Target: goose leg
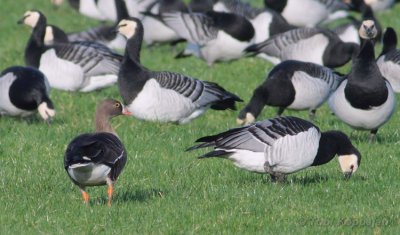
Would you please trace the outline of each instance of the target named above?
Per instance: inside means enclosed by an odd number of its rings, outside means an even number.
[[[369,143],[373,143],[376,142],[376,136],[378,129],[373,129],[375,130],[371,130],[370,133],[369,139]]]
[[[90,199],[89,194],[86,192],[84,187],[81,187],[80,190],[81,191],[84,202],[84,203],[88,204]]]
[[[265,172],[270,174],[272,182],[283,182],[285,179],[285,175],[281,173],[274,172],[271,165],[270,165],[268,161],[267,160],[264,164],[264,168]]]
[[[108,192],[108,205],[110,208],[112,200],[113,188],[113,181],[112,183],[111,179],[107,178]]]
[[[313,121],[315,120],[316,109],[311,109],[309,112],[309,118],[312,122]]]

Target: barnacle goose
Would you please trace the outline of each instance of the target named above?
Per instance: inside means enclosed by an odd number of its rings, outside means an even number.
[[[354,56],[359,52],[359,46],[355,43],[348,43],[344,42],[333,32],[327,29],[313,28],[299,28],[275,35],[263,42],[249,46],[245,51],[258,55],[274,64],[287,60],[297,60],[306,62],[310,62],[326,66],[332,68],[339,67],[345,64]]]
[[[49,80],[50,86],[62,90],[87,92],[113,85],[117,80],[117,74],[122,60],[121,56],[103,48],[99,48],[98,46],[85,43],[62,43],[51,45],[45,45],[44,40],[46,28],[46,18],[40,11],[27,11],[19,22],[31,26],[33,30],[25,51],[25,62],[27,66],[31,66],[37,68],[43,72]]]
[[[193,54],[205,60],[210,67],[215,61],[226,61],[240,58],[243,54],[243,50],[253,42],[255,32],[253,26],[245,17],[231,13],[210,11],[204,14],[200,13],[166,13],[162,14],[163,21],[170,27],[177,32],[180,37],[187,40],[189,44],[188,45],[186,51],[181,52],[178,56],[183,56],[187,54],[191,55]]]
[[[45,121],[49,123],[55,115],[55,110],[52,102],[49,97],[50,86],[48,86],[48,82],[44,74],[35,68],[19,66],[12,66],[1,72],[0,77],[0,115],[17,116],[25,117],[33,114],[37,109],[39,114]]]
[[[392,7],[396,1],[394,0],[363,0],[365,3],[366,4],[371,7],[373,11],[381,11],[386,10]],[[356,0],[345,0],[345,2],[348,2],[351,6],[354,5],[354,1]]]
[[[347,124],[356,129],[370,130],[370,141],[374,140],[378,129],[388,121],[394,112],[396,100],[391,86],[381,74],[375,60],[374,44],[373,39],[377,34],[377,31],[373,21],[367,20],[362,23],[359,33],[362,40],[360,53],[353,61],[352,68],[346,79],[340,84],[338,88],[330,97],[328,103],[330,108],[337,117]]]
[[[96,115],[96,132],[82,134],[74,138],[67,147],[64,157],[64,167],[72,182],[79,187],[85,203],[89,203],[89,195],[85,189],[88,186],[108,185],[108,205],[111,205],[113,190],[113,185],[122,171],[127,161],[127,152],[110,123],[110,119],[116,116],[123,114],[123,108],[121,103],[115,100],[107,99],[100,102],[97,108]]]
[[[159,0],[156,4],[152,5],[148,11],[143,13],[144,15],[143,19],[141,20],[144,28],[144,42],[148,45],[152,45],[156,43],[163,43],[170,42],[172,43],[180,40],[181,38],[176,32],[165,24],[160,16],[162,14],[169,12],[187,12],[188,10],[186,6],[182,0]]]
[[[289,60],[281,63],[273,68],[269,74],[267,79],[258,87],[254,91],[251,99],[244,109],[240,112],[237,120],[238,124],[248,124],[253,122],[261,112],[265,105],[279,107],[278,116],[282,114],[285,108],[300,110],[308,109],[310,112],[310,119],[313,119],[317,108],[323,104],[328,99],[330,94],[338,87],[343,78],[330,69],[316,64],[297,61]]]
[[[136,117],[140,119],[153,121],[168,122],[186,123],[199,116],[205,112],[210,107],[217,110],[235,109],[235,102],[242,100],[239,97],[227,91],[215,83],[194,79],[181,74],[170,72],[156,72],[148,70],[140,64],[140,51],[143,38],[143,27],[140,21],[136,18],[130,18],[119,23],[117,30],[128,39],[124,59],[121,66],[118,79],[119,90],[127,109]]]
[[[377,60],[377,64],[382,75],[385,78],[389,81],[393,89],[396,93],[400,93],[400,50],[396,49],[397,43],[397,37],[396,33],[392,27],[388,27],[383,37],[383,46],[382,51],[380,55]]]
[[[274,10],[281,13],[282,15],[290,24],[303,27],[313,27],[323,22],[330,21],[339,18],[345,17],[348,15],[347,11],[350,7],[348,5],[340,0],[323,0],[325,1],[317,0],[264,0],[265,6]]]
[[[213,147],[213,151],[206,153],[198,158],[204,158],[217,157],[232,160],[234,165],[242,169],[253,172],[270,174],[272,180],[282,181],[286,175],[296,172],[311,166],[317,166],[330,162],[337,154],[341,169],[347,179],[356,171],[360,165],[361,155],[357,149],[345,134],[339,131],[329,131],[321,133],[318,127],[307,121],[294,117],[276,117],[278,118],[269,119],[246,126],[232,129],[218,134],[200,138],[195,142],[204,142],[188,149],[191,150],[207,147]]]

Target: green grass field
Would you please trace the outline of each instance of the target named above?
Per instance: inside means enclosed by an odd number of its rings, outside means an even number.
[[[197,156],[206,151],[184,152],[197,138],[223,131],[236,126],[235,119],[239,111],[227,112],[208,111],[204,116],[186,125],[149,123],[126,117],[114,118],[113,124],[128,152],[128,162],[115,187],[115,195],[112,207],[108,209],[106,187],[87,188],[91,198],[90,205],[84,205],[79,190],[69,179],[63,167],[63,155],[69,141],[76,135],[94,130],[94,113],[97,102],[106,97],[120,99],[117,87],[85,94],[52,90],[51,97],[58,111],[52,126],[48,126],[37,116],[27,119],[0,117],[0,234],[264,234],[311,233],[350,234],[398,234],[400,230],[399,202],[400,198],[400,154],[399,109],[392,118],[378,133],[378,142],[373,144],[368,143],[368,132],[353,131],[330,113],[325,104],[317,113],[316,123],[322,130],[339,129],[349,134],[363,156],[360,168],[350,181],[345,181],[336,160],[317,168],[310,168],[289,176],[286,183],[274,184],[264,175],[251,173],[235,168],[230,162],[219,159],[197,160]],[[175,71],[205,80],[217,82],[248,101],[254,88],[263,81],[272,65],[260,59],[247,58],[229,63],[220,63],[209,69],[204,62],[195,58],[173,60],[174,53],[168,45],[142,50],[142,63],[150,69]],[[79,15],[66,4],[56,11],[47,0],[2,0],[0,11],[0,71],[11,65],[23,65],[23,52],[31,30],[15,23],[27,9],[39,9],[47,15],[48,22],[59,26],[67,31],[80,30],[97,23]],[[378,14],[379,19],[384,27],[391,25],[400,33],[400,4],[391,11]],[[277,110],[267,107],[259,119],[274,117]],[[294,115],[307,119],[308,112],[285,111],[284,115]],[[339,70],[343,72],[349,71],[350,65]]]

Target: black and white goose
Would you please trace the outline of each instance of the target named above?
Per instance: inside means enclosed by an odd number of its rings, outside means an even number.
[[[280,116],[286,108],[298,110],[310,110],[310,119],[313,119],[317,108],[321,106],[329,97],[329,96],[338,86],[343,79],[342,77],[330,69],[316,64],[290,60],[281,63],[273,68],[269,74],[267,79],[258,87],[254,90],[253,95],[246,107],[240,112],[237,120],[238,124],[248,124],[254,122],[257,117],[261,112],[265,105],[279,107],[278,115]]]
[[[185,4],[182,0],[160,0],[152,5],[148,11],[144,13],[144,17],[141,19],[144,29],[144,42],[148,45],[152,45],[156,43],[165,43],[170,42],[172,43],[180,40],[181,38],[176,32],[165,24],[159,15],[170,12],[187,12],[188,10]]]
[[[72,42],[75,41],[91,41],[103,44],[112,49],[117,50],[125,50],[126,40],[122,36],[115,32],[115,28],[116,24],[112,25],[104,25],[104,24],[81,32],[69,33],[68,36],[68,40]],[[125,18],[129,17],[128,11],[124,0],[108,0],[110,1],[114,1],[117,18],[117,22]]]
[[[205,60],[210,67],[215,61],[226,61],[240,58],[244,54],[243,50],[253,42],[255,33],[253,26],[245,17],[231,13],[210,11],[204,14],[200,13],[168,13],[162,14],[163,21],[177,33],[182,38],[188,41],[187,49],[179,54],[178,57],[188,55],[194,55]]]
[[[114,11],[111,9],[115,9],[115,6],[113,5],[113,1],[107,0],[68,0],[70,6],[81,14],[88,17],[98,20],[104,21],[106,20],[110,20],[115,21],[116,19],[116,15]],[[59,6],[65,1],[63,0],[51,0],[51,1],[55,6]]]
[[[393,89],[396,93],[400,93],[400,49],[396,49],[397,43],[397,37],[396,33],[393,28],[389,27],[386,31],[383,37],[383,46],[382,51],[380,55],[377,60],[377,64],[382,75],[385,78],[389,81]]]
[[[326,66],[332,68],[339,67],[345,64],[354,56],[359,52],[359,46],[355,43],[348,43],[344,42],[333,32],[327,29],[311,28],[299,28],[275,35],[263,42],[252,45],[245,49],[247,52],[252,53],[270,61],[271,63],[276,64],[286,60],[296,60],[313,63]]]
[[[382,75],[375,61],[374,45],[373,38],[376,36],[377,32],[373,21],[368,20],[363,22],[359,32],[362,41],[361,50],[357,58],[353,59],[352,68],[346,79],[341,83],[336,91],[332,93],[328,102],[331,109],[337,117],[347,124],[356,129],[370,130],[371,134],[370,141],[374,140],[378,129],[388,121],[394,112],[396,100],[391,86]]]
[[[228,159],[233,161],[234,165],[242,169],[253,172],[270,174],[272,179],[280,181],[284,179],[285,175],[296,172],[311,166],[317,166],[330,162],[337,154],[341,169],[347,179],[357,170],[360,165],[361,155],[345,134],[339,131],[329,131],[321,133],[318,127],[307,121],[294,117],[278,117],[251,124],[244,127],[236,128],[214,135],[201,138],[196,141],[202,143],[187,150],[192,150],[211,146],[214,150],[199,157],[204,158],[216,157]]]
[[[291,24],[296,26],[305,27],[313,27],[321,23],[332,20],[345,17],[348,15],[347,10],[350,8],[347,4],[340,0],[273,0],[264,0],[265,6],[274,10],[282,14],[283,17]]]
[[[215,83],[195,79],[181,74],[170,72],[156,72],[148,70],[140,64],[140,51],[143,38],[143,27],[139,19],[134,18],[130,18],[119,23],[117,30],[128,39],[124,59],[120,69],[118,81],[119,90],[127,109],[136,117],[143,120],[166,122],[186,123],[199,116],[205,112],[210,107],[217,110],[235,109],[235,102],[242,100],[239,97],[227,91]]]
[[[113,85],[117,80],[117,74],[123,57],[108,50],[84,43],[62,43],[51,45],[45,45],[44,40],[46,29],[46,18],[40,11],[27,11],[19,22],[31,26],[33,30],[25,51],[25,62],[27,66],[31,66],[37,68],[43,72],[49,80],[50,86],[62,90],[87,92]]]
[[[48,123],[54,117],[56,113],[52,102],[49,97],[49,92],[50,88],[44,74],[35,68],[19,66],[15,66],[5,69],[0,75],[0,115],[15,116],[25,117],[34,114],[36,110],[43,119]]]
[[[366,3],[365,4],[369,5],[374,12],[377,11],[383,11],[388,9],[394,6],[396,0],[362,0]],[[345,2],[347,2],[351,5],[353,4],[354,0],[345,0]]]
[[[121,103],[115,100],[107,99],[99,103],[96,113],[96,132],[82,134],[76,137],[69,143],[64,156],[64,167],[69,177],[80,189],[85,203],[89,203],[89,196],[85,189],[88,186],[108,185],[108,205],[111,205],[113,190],[113,185],[122,171],[127,161],[127,153],[122,143],[110,123],[110,119],[116,116],[123,114],[123,107]]]

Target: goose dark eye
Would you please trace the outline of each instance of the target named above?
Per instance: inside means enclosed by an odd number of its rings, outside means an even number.
[[[120,103],[115,103],[115,105],[114,106],[118,108],[120,107]]]
[[[354,165],[351,165],[350,168],[352,171],[354,169]]]

